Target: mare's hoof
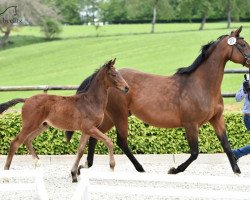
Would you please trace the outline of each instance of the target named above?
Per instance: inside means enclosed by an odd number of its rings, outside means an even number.
[[[238,166],[236,164],[236,166],[233,170],[235,174],[241,174],[241,172]]]
[[[168,174],[177,174],[178,172],[179,171],[175,168],[173,167],[169,169]]]
[[[138,166],[140,167],[136,167],[136,170],[139,172],[145,172],[145,171],[142,166]]]
[[[88,164],[87,160],[83,166],[83,168],[89,168],[93,165],[89,164]]]

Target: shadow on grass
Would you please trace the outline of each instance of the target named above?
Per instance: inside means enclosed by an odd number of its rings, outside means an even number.
[[[1,49],[0,50],[0,51],[24,46],[29,45],[40,43],[48,42],[52,41],[61,40],[61,38],[57,38],[51,39],[49,40],[43,37],[33,36],[28,36],[19,35],[15,36],[10,36],[9,39],[8,43]]]

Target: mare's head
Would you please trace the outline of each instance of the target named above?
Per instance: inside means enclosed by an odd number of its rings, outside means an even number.
[[[243,37],[240,37],[240,33],[242,29],[242,26],[236,30],[231,32],[231,33],[228,37],[224,38],[227,40],[227,46],[229,54],[229,60],[230,60],[235,63],[239,63],[249,68],[250,66],[250,48],[249,44],[245,41]]]
[[[106,74],[105,77],[105,84],[109,85],[107,86],[115,87],[120,90],[126,93],[129,91],[129,87],[128,85],[119,72],[114,66],[115,62],[116,59],[108,61],[103,67],[103,71],[104,70]]]

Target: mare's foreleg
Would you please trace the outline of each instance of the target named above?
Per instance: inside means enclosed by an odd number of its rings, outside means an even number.
[[[127,138],[128,136],[128,132],[127,125],[126,123],[126,128],[117,127],[117,144],[122,150],[133,164],[137,171],[140,172],[145,172],[144,168],[142,166],[137,160],[130,150],[128,146]]]
[[[217,136],[220,141],[224,151],[226,153],[231,165],[233,172],[237,174],[240,174],[241,172],[234,157],[231,149],[230,144],[227,137],[225,126],[224,118],[222,115],[218,115],[211,119],[210,122],[214,129]]]
[[[92,166],[93,164],[95,150],[97,143],[97,139],[96,139],[92,137],[90,137],[88,145],[88,151],[87,160],[85,164],[85,167],[89,167],[88,168]]]
[[[192,125],[194,126],[187,126],[185,127],[186,135],[187,140],[190,148],[190,152],[191,154],[189,158],[183,163],[176,168],[172,167],[168,172],[170,174],[176,174],[180,172],[183,172],[193,161],[197,159],[199,153],[198,144],[198,126],[196,125]]]
[[[72,180],[72,182],[77,182],[77,169],[81,158],[82,158],[84,151],[84,149],[89,138],[89,135],[82,133],[81,135],[79,147],[78,147],[76,159],[73,166],[71,170]]]

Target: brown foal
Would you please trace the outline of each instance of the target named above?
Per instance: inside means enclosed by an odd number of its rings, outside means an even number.
[[[142,172],[144,169],[129,150],[127,141],[128,133],[128,118],[129,114],[133,114],[144,122],[157,127],[166,128],[185,127],[186,138],[190,147],[190,157],[183,163],[176,168],[170,168],[169,173],[174,174],[182,172],[197,158],[199,153],[198,142],[198,128],[203,124],[208,122],[212,125],[231,164],[234,173],[240,173],[240,170],[233,156],[227,137],[223,114],[223,101],[221,93],[221,84],[223,79],[225,64],[230,60],[236,63],[239,63],[249,68],[250,64],[250,47],[246,41],[240,35],[241,27],[227,35],[223,35],[216,40],[203,46],[201,53],[189,67],[179,69],[174,75],[170,76],[153,75],[129,69],[123,69],[119,70],[122,75],[131,88],[127,96],[119,93],[113,89],[109,90],[108,102],[103,122],[98,129],[104,133],[114,126],[117,128],[117,143],[134,165],[137,170]],[[93,162],[94,151],[96,140],[90,137],[88,152],[87,165],[91,166]],[[79,94],[84,87],[85,80],[78,90]],[[70,139],[72,132],[67,132],[68,139]]]
[[[14,99],[0,105],[0,111],[2,112],[12,106],[20,102],[24,102],[22,109],[22,128],[20,132],[11,143],[8,155],[4,168],[5,170],[9,170],[13,156],[21,144],[24,143],[27,147],[35,160],[38,161],[39,159],[32,145],[32,140],[38,135],[50,126],[65,130],[78,130],[82,132],[78,149],[77,156],[71,171],[73,182],[77,182],[77,170],[79,163],[84,151],[84,148],[90,136],[102,141],[109,148],[110,164],[111,169],[114,169],[115,163],[113,152],[113,144],[110,138],[103,134],[98,128],[102,122],[104,117],[104,111],[107,104],[108,90],[110,87],[114,87],[126,93],[128,92],[129,86],[119,73],[114,67],[115,60],[111,60],[101,67],[96,73],[96,75],[89,86],[89,90],[85,93],[80,94],[67,97],[54,95],[42,94],[36,95],[26,99]]]

